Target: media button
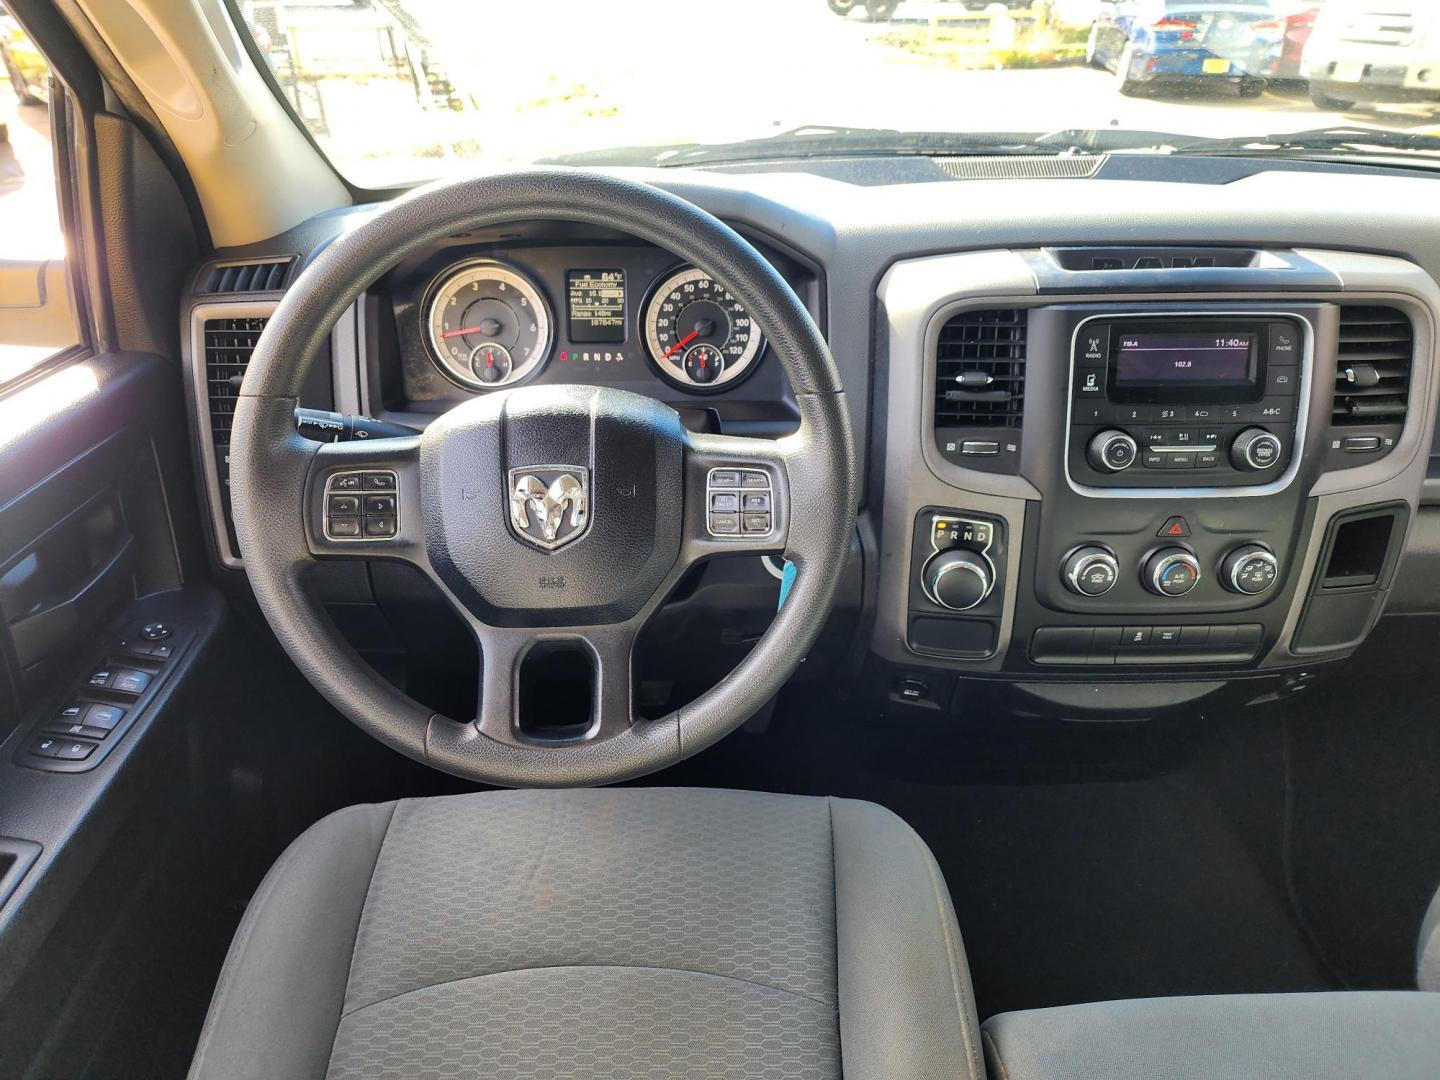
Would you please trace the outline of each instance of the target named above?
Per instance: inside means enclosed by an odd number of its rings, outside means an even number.
[[[1078,367],[1075,374],[1075,396],[1079,398],[1093,397],[1105,397],[1105,371],[1103,367]]]

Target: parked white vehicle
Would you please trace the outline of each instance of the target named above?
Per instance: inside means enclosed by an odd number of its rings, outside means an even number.
[[[1310,83],[1311,96],[1317,106],[1330,110],[1350,108],[1357,102],[1430,102],[1440,105],[1440,5],[1430,0],[1331,0],[1320,11],[1305,50],[1303,66]]]

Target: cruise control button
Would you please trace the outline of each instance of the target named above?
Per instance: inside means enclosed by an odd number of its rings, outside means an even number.
[[[710,474],[710,485],[713,487],[738,487],[740,482],[738,472],[734,471],[728,471],[716,470]]]
[[[710,508],[712,512],[734,512],[739,510],[739,495],[735,493],[717,493],[711,495],[711,504]]]
[[[363,478],[363,487],[368,490],[394,490],[396,485],[395,475],[388,473],[364,473]]]
[[[743,514],[743,529],[745,533],[763,534],[770,531],[770,514]]]
[[[748,471],[741,474],[740,483],[741,487],[749,489],[758,488],[766,488],[770,487],[770,481],[768,475],[761,472]]]
[[[711,513],[709,517],[709,528],[712,533],[728,535],[738,534],[740,530],[739,513]]]
[[[743,497],[743,510],[750,512],[767,512],[771,509],[770,504],[770,497],[768,493],[746,493]]]
[[[393,537],[396,533],[396,520],[394,516],[368,516],[364,518],[363,530],[366,537],[384,538]]]
[[[356,517],[335,517],[328,522],[328,529],[332,537],[343,538],[360,537],[360,519]]]

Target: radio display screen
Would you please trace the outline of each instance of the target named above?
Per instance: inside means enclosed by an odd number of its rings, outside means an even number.
[[[623,269],[607,270],[568,270],[567,277],[569,340],[575,343],[622,343],[625,339],[625,274]]]
[[[1257,336],[1254,331],[1228,331],[1223,326],[1207,332],[1157,333],[1117,330],[1113,364],[1114,384],[1117,388],[1131,387],[1198,386],[1221,388],[1250,386],[1254,383]]]

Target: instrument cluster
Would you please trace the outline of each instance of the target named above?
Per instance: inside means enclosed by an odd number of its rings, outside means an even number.
[[[757,374],[769,370],[756,386],[745,386],[746,398],[764,399],[782,396],[783,382],[760,329],[742,303],[718,280],[656,247],[635,241],[571,242],[513,237],[507,244],[450,244],[397,269],[389,279],[407,400],[447,400],[533,381],[592,382],[625,386],[668,399],[733,394]],[[764,252],[815,311],[816,281],[812,271],[786,254]]]

